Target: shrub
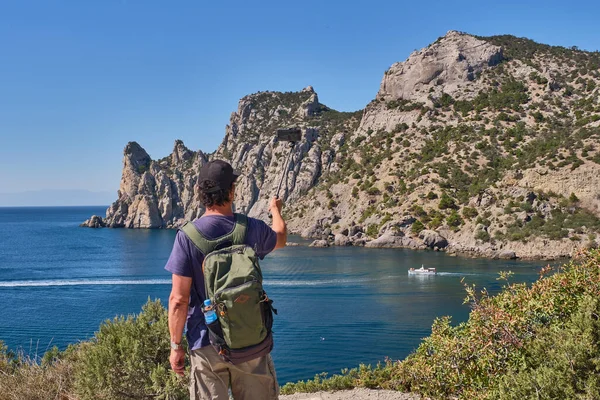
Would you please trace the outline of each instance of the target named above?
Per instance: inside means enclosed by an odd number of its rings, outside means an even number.
[[[582,300],[587,296],[598,298],[600,291],[600,252],[593,251],[584,254],[579,263],[572,262],[562,267],[559,273],[541,278],[530,288],[525,284],[506,284],[502,292],[494,297],[488,297],[484,290],[480,296],[473,286],[467,286],[467,300],[471,303],[472,309],[468,322],[452,327],[448,317],[436,320],[432,328],[432,335],[424,340],[415,353],[397,366],[394,378],[387,387],[400,390],[417,391],[424,395],[436,398],[458,397],[465,399],[497,399],[499,389],[494,388],[500,377],[512,370],[530,373],[537,369],[540,375],[544,373],[544,368],[534,368],[544,357],[534,360],[531,356],[532,352],[542,355],[546,352],[554,352],[553,358],[562,362],[563,368],[574,362],[585,366],[577,380],[567,379],[579,374],[573,370],[559,380],[579,393],[585,393],[583,384],[577,390],[577,383],[590,379],[597,379],[595,356],[600,341],[596,341],[594,346],[587,348],[590,353],[580,353],[582,358],[564,357],[565,352],[554,351],[557,342],[537,338],[558,330],[563,330],[567,321],[580,310],[588,309]],[[592,343],[598,336],[598,330],[588,330]],[[576,396],[550,396],[531,397],[535,398],[575,398]],[[534,373],[522,380],[533,384]],[[510,375],[503,383],[512,384]],[[543,390],[552,390],[552,385],[547,385]],[[597,398],[597,396],[585,396],[581,398]],[[560,367],[555,374],[565,371]],[[504,274],[503,278],[508,279],[509,274]],[[574,343],[568,344],[560,343],[566,347]],[[563,331],[562,336],[566,336],[567,332]],[[582,348],[589,343],[582,343]]]
[[[369,237],[376,238],[378,238],[377,237],[379,233],[379,224],[370,224],[367,229],[366,233]]]
[[[441,209],[452,209],[456,208],[456,204],[454,200],[445,192],[443,192],[438,206],[440,210]]]
[[[371,187],[367,189],[367,193],[370,195],[377,195],[381,194],[381,191],[376,187]]]
[[[72,355],[71,351],[65,352],[62,357],[46,358],[40,362],[36,359],[32,359],[21,354],[16,355],[7,351],[6,347],[0,341],[0,398],[9,400],[19,400],[23,399],[32,400],[63,399],[72,399],[73,381],[72,377],[74,372],[73,360],[64,355]],[[58,350],[52,350],[49,354],[57,354]]]
[[[569,200],[569,202],[574,204],[575,203],[579,202],[579,198],[575,195],[576,194],[572,192],[570,195]]]
[[[597,362],[600,358],[600,322],[598,318],[600,314],[600,304],[597,299],[587,295],[580,301],[581,305],[576,314],[572,316],[563,328],[556,329],[542,328],[536,335],[536,339],[523,352],[523,357],[526,362],[511,367],[507,373],[501,377],[493,394],[503,399],[548,398],[559,399],[572,399],[579,398],[596,399],[600,398],[600,367]]]
[[[465,218],[469,220],[478,216],[478,213],[476,209],[472,207],[464,207],[462,213]]]
[[[449,226],[455,228],[456,228],[463,224],[463,221],[459,214],[454,209],[451,214],[447,217],[446,221]]]
[[[411,232],[415,234],[417,234],[424,230],[425,228],[425,227],[421,221],[417,220],[412,224],[411,228]]]
[[[479,230],[475,235],[475,239],[480,240],[484,242],[488,242],[492,239],[491,238],[488,232],[484,230]]]
[[[82,343],[78,353],[78,360],[74,369],[75,389],[81,400],[92,399],[154,398],[159,399],[185,399],[188,394],[185,385],[170,369],[169,360],[170,350],[167,312],[159,300],[149,301],[143,307],[141,313],[135,316],[119,317],[103,323],[91,341]]]
[[[431,191],[426,195],[426,198],[429,200],[433,200],[438,198],[438,196],[435,192]]]
[[[423,209],[423,207],[417,204],[414,204],[412,208],[414,215],[418,216],[419,217],[427,216],[427,212]]]

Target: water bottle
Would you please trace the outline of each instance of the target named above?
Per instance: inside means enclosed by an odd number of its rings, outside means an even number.
[[[205,318],[206,324],[210,324],[216,321],[218,317],[212,305],[212,303],[210,299],[206,299],[204,302],[204,306],[203,311]]]

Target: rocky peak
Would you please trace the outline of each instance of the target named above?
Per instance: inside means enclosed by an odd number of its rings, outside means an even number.
[[[503,58],[502,48],[470,35],[450,30],[446,35],[440,38],[433,44],[419,51],[413,52],[406,61],[394,64],[385,74],[377,97],[388,100],[402,99],[428,103],[431,97],[441,96],[443,92],[452,95],[466,92],[464,87],[471,86],[479,74],[487,67],[498,64]]]
[[[192,160],[194,156],[194,152],[188,149],[181,140],[175,140],[174,147],[171,156],[171,160],[173,165],[175,165]]]
[[[148,167],[151,161],[151,158],[145,150],[136,142],[132,141],[127,144],[124,150],[124,167],[127,168],[128,167],[134,171],[139,173],[143,173]]]

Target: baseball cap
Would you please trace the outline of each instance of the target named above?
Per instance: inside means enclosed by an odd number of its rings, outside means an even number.
[[[227,191],[230,189],[231,185],[240,175],[240,173],[234,170],[230,164],[222,160],[214,160],[207,163],[200,168],[198,183],[200,184],[205,181],[212,181],[216,182],[218,186],[213,187],[206,191],[208,193],[214,193],[220,190]]]

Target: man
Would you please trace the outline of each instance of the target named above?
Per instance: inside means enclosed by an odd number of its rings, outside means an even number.
[[[190,390],[190,399],[229,400],[228,389],[230,388],[235,400],[246,400],[277,399],[279,390],[271,355],[264,356],[236,365],[225,362],[210,343],[201,305],[206,298],[202,265],[205,255],[188,238],[181,230],[176,237],[173,249],[165,269],[172,273],[172,289],[169,301],[169,327],[172,347],[170,361],[173,371],[182,376],[184,372],[185,351],[180,347],[184,326],[186,326],[191,361]],[[203,216],[192,223],[207,238],[214,239],[231,233],[234,227],[234,215],[232,205],[234,200],[235,182],[239,176],[226,161],[216,160],[204,165],[201,169],[198,181],[200,199],[206,210]],[[287,236],[286,225],[281,215],[282,200],[274,198],[270,204],[270,211],[273,217],[272,228],[260,220],[249,217],[245,243],[255,249],[257,255],[262,259],[273,250],[285,247]]]

